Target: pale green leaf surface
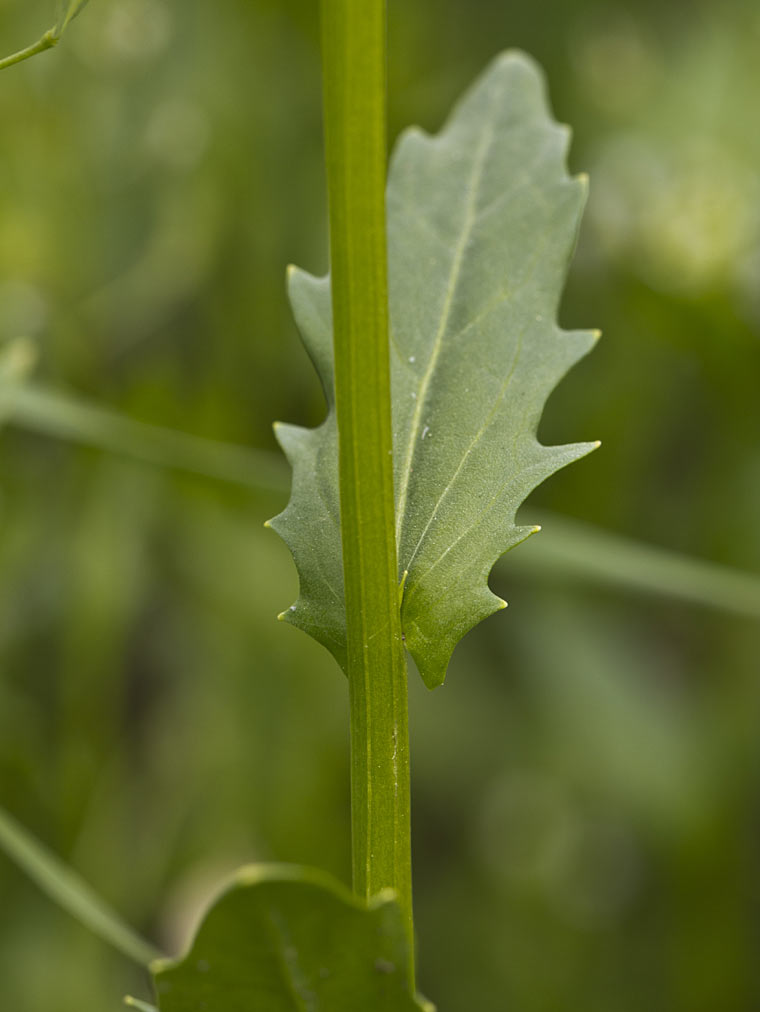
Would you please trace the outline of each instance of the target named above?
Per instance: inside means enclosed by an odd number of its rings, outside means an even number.
[[[251,866],[238,873],[233,884],[209,910],[187,956],[179,962],[160,961],[152,967],[161,1012],[198,1012],[202,1009],[234,1012],[434,1012],[432,1006],[409,995],[409,954],[401,911],[391,897],[381,896],[367,905],[322,871],[289,866]]]
[[[569,132],[550,118],[540,72],[524,54],[506,53],[496,59],[460,101],[441,133],[433,138],[414,128],[402,136],[392,160],[388,188],[389,267],[395,483],[399,582],[405,577],[401,609],[406,644],[430,688],[442,682],[454,646],[470,628],[505,605],[488,587],[488,576],[497,559],[537,529],[516,524],[516,510],[532,490],[555,471],[593,449],[595,442],[547,447],[537,442],[536,431],[546,398],[571,366],[592,347],[595,332],[562,332],[555,318],[586,195],[586,180],[569,178],[565,165]],[[300,577],[300,597],[286,617],[330,648],[341,663],[345,651],[336,466],[337,435],[331,387],[329,284],[295,272],[289,289],[297,323],[326,390],[329,411],[325,423],[315,431],[282,426],[277,433],[294,469],[293,492],[287,510],[272,523],[292,549]]]
[[[345,671],[346,665],[346,640],[338,475],[338,434],[335,406],[332,350],[332,319],[329,278],[318,279],[291,267],[288,273],[288,291],[298,328],[321,381],[329,409],[326,419],[316,430],[283,424],[275,425],[275,434],[293,470],[290,502],[284,511],[268,523],[288,544],[296,561],[299,575],[299,599],[281,617],[307,632],[331,651]]]

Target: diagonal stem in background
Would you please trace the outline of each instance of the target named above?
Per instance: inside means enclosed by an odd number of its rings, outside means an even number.
[[[689,603],[752,618],[760,618],[760,575],[623,536],[555,513],[531,512],[529,519],[540,523],[544,530],[519,552],[511,552],[507,564],[511,570],[530,575],[563,576],[628,591],[678,599]],[[290,480],[287,468],[278,454],[196,436],[136,420],[32,382],[0,384],[0,422],[51,437],[99,449],[150,464],[196,474],[270,494],[287,492]]]
[[[37,884],[46,895],[104,941],[141,966],[146,966],[162,954],[127,925],[113,909],[75,872],[38,841],[4,810],[0,807],[0,849]]]

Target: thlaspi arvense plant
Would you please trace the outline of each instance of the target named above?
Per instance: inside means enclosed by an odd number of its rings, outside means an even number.
[[[542,446],[535,435],[545,400],[564,373],[594,345],[596,332],[563,332],[556,323],[557,309],[585,198],[586,180],[569,177],[564,163],[569,133],[550,118],[540,72],[528,57],[512,51],[497,57],[466,93],[438,136],[411,129],[402,135],[386,172],[386,14],[384,0],[322,0],[323,82],[331,273],[321,280],[291,267],[287,287],[297,324],[324,389],[328,414],[316,430],[281,424],[275,431],[293,471],[290,502],[270,524],[292,549],[301,585],[298,600],[280,616],[329,648],[347,677],[350,706],[352,890],[319,871],[295,866],[253,865],[238,871],[208,912],[187,955],[178,961],[159,958],[74,878],[68,877],[10,821],[0,820],[4,846],[65,905],[134,959],[150,963],[159,1012],[190,1012],[218,1008],[231,1012],[412,1012],[433,1007],[417,993],[411,869],[407,653],[430,689],[442,684],[452,652],[466,631],[505,605],[487,586],[496,559],[539,529],[516,523],[517,509],[543,479],[596,447],[594,443]],[[36,44],[0,62],[7,67],[53,45],[87,0],[70,0],[52,31]],[[129,997],[128,1005],[151,1012],[151,1001]],[[172,443],[174,455],[189,448]]]
[[[386,182],[385,4],[378,0],[359,8],[348,0],[322,0],[323,76],[331,274],[320,280],[291,267],[287,283],[294,315],[325,392],[328,416],[316,430],[278,424],[276,433],[294,471],[290,504],[270,525],[288,542],[299,570],[300,598],[281,615],[329,648],[347,676],[350,708],[353,898],[320,874],[305,869],[255,868],[243,872],[212,909],[187,959],[155,968],[162,1012],[182,1012],[241,988],[242,1008],[398,1009],[428,1007],[415,993],[411,870],[406,652],[410,653],[429,688],[442,683],[454,645],[473,625],[506,605],[488,589],[488,575],[497,558],[539,529],[516,524],[516,511],[535,485],[595,447],[593,443],[544,447],[535,436],[544,401],[567,369],[593,346],[596,332],[563,332],[556,323],[557,308],[584,201],[587,181],[568,177],[565,165],[568,131],[551,121],[538,68],[519,52],[500,55],[462,99],[438,137],[412,129],[399,140]]]

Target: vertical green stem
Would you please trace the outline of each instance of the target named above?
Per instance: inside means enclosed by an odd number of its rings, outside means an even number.
[[[386,0],[322,0],[325,136],[330,228],[330,251],[334,325],[335,379],[339,441],[341,526],[348,634],[348,665],[351,730],[351,778],[354,891],[369,898],[388,886],[396,890],[412,937],[409,760],[406,664],[400,628],[394,512],[388,328],[387,264],[385,217],[386,143]]]

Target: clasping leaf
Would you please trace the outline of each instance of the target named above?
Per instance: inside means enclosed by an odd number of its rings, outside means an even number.
[[[591,348],[598,334],[590,331],[564,332],[556,323],[557,309],[586,196],[586,177],[570,178],[565,167],[569,130],[551,120],[538,67],[522,53],[509,52],[498,57],[459,102],[441,133],[432,137],[413,127],[401,136],[391,163],[387,190],[395,499],[402,625],[407,646],[428,686],[441,685],[455,644],[475,624],[506,605],[487,586],[495,560],[539,528],[516,525],[516,511],[531,491],[554,472],[593,449],[596,442],[544,447],[535,435],[546,399],[567,370]],[[337,434],[332,383],[330,282],[291,269],[289,293],[300,332],[321,379],[328,405],[327,420],[316,430],[280,425],[276,433],[293,467],[293,491],[287,509],[271,523],[292,549],[300,577],[300,599],[283,617],[321,641],[345,667],[345,636],[337,470]]]

